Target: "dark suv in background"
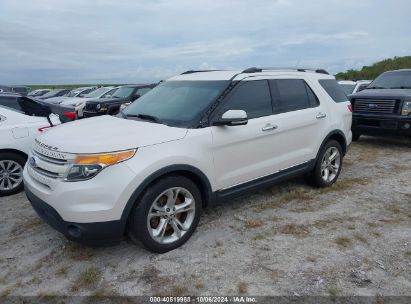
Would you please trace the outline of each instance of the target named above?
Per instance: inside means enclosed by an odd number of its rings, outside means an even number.
[[[83,113],[84,117],[90,117],[108,114],[113,115],[118,114],[122,106],[124,107],[128,105],[149,91],[157,85],[155,84],[149,84],[147,85],[128,85],[119,87],[115,92],[110,98],[101,98],[87,101]]]
[[[352,124],[353,140],[358,140],[361,134],[370,135],[380,135],[405,136],[411,139],[411,69],[403,69],[401,70],[389,71],[378,76],[365,90],[349,96],[353,107],[353,120]]]

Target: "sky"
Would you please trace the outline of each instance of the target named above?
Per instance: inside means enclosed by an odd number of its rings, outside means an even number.
[[[297,67],[322,67],[333,73],[353,68],[357,69],[382,59],[398,56],[411,55],[411,1],[407,0],[196,0],[94,0],[0,0],[0,84],[74,84],[97,83],[141,83],[162,80],[189,69],[243,69],[254,66]]]

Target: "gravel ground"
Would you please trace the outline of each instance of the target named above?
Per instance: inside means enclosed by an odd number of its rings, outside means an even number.
[[[183,247],[162,255],[153,254],[126,241],[117,246],[101,248],[83,247],[69,241],[41,221],[34,212],[23,194],[0,198],[0,295],[169,295],[328,295],[332,296],[365,295],[411,295],[411,146],[404,141],[364,137],[357,143],[352,144],[344,163],[340,179],[333,187],[325,189],[312,189],[300,178],[257,192],[204,212],[200,225],[192,237]]]

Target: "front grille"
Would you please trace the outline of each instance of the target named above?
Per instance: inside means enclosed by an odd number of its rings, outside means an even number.
[[[396,110],[397,100],[390,99],[384,100],[362,99],[354,99],[353,102],[353,108],[354,112],[369,113],[374,113],[391,114],[396,112]]]
[[[87,102],[84,110],[87,111],[93,112],[97,112],[98,111],[97,108],[98,103],[91,103]]]
[[[74,160],[75,155],[68,153],[56,151],[45,148],[47,146],[35,140],[35,142],[30,158],[28,162],[29,167],[39,175],[45,177],[53,179],[62,179]]]

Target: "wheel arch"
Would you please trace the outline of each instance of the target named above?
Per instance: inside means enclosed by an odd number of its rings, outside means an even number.
[[[131,211],[133,207],[146,189],[152,184],[158,180],[166,176],[173,175],[179,175],[184,176],[190,179],[198,186],[202,196],[203,206],[205,208],[211,205],[215,202],[215,195],[213,194],[210,182],[206,175],[199,169],[195,167],[188,165],[172,165],[163,168],[153,173],[148,177],[135,189],[133,193],[127,202],[122,214],[121,219],[125,229],[128,218]]]
[[[336,140],[341,146],[343,154],[343,156],[346,154],[347,150],[347,142],[346,138],[344,134],[341,130],[333,130],[327,135],[321,144],[319,149],[317,153],[316,160],[318,160],[318,157],[322,149],[329,140]]]
[[[17,154],[23,157],[27,160],[28,156],[26,153],[20,150],[14,149],[1,149],[0,147],[0,153],[12,153]]]

